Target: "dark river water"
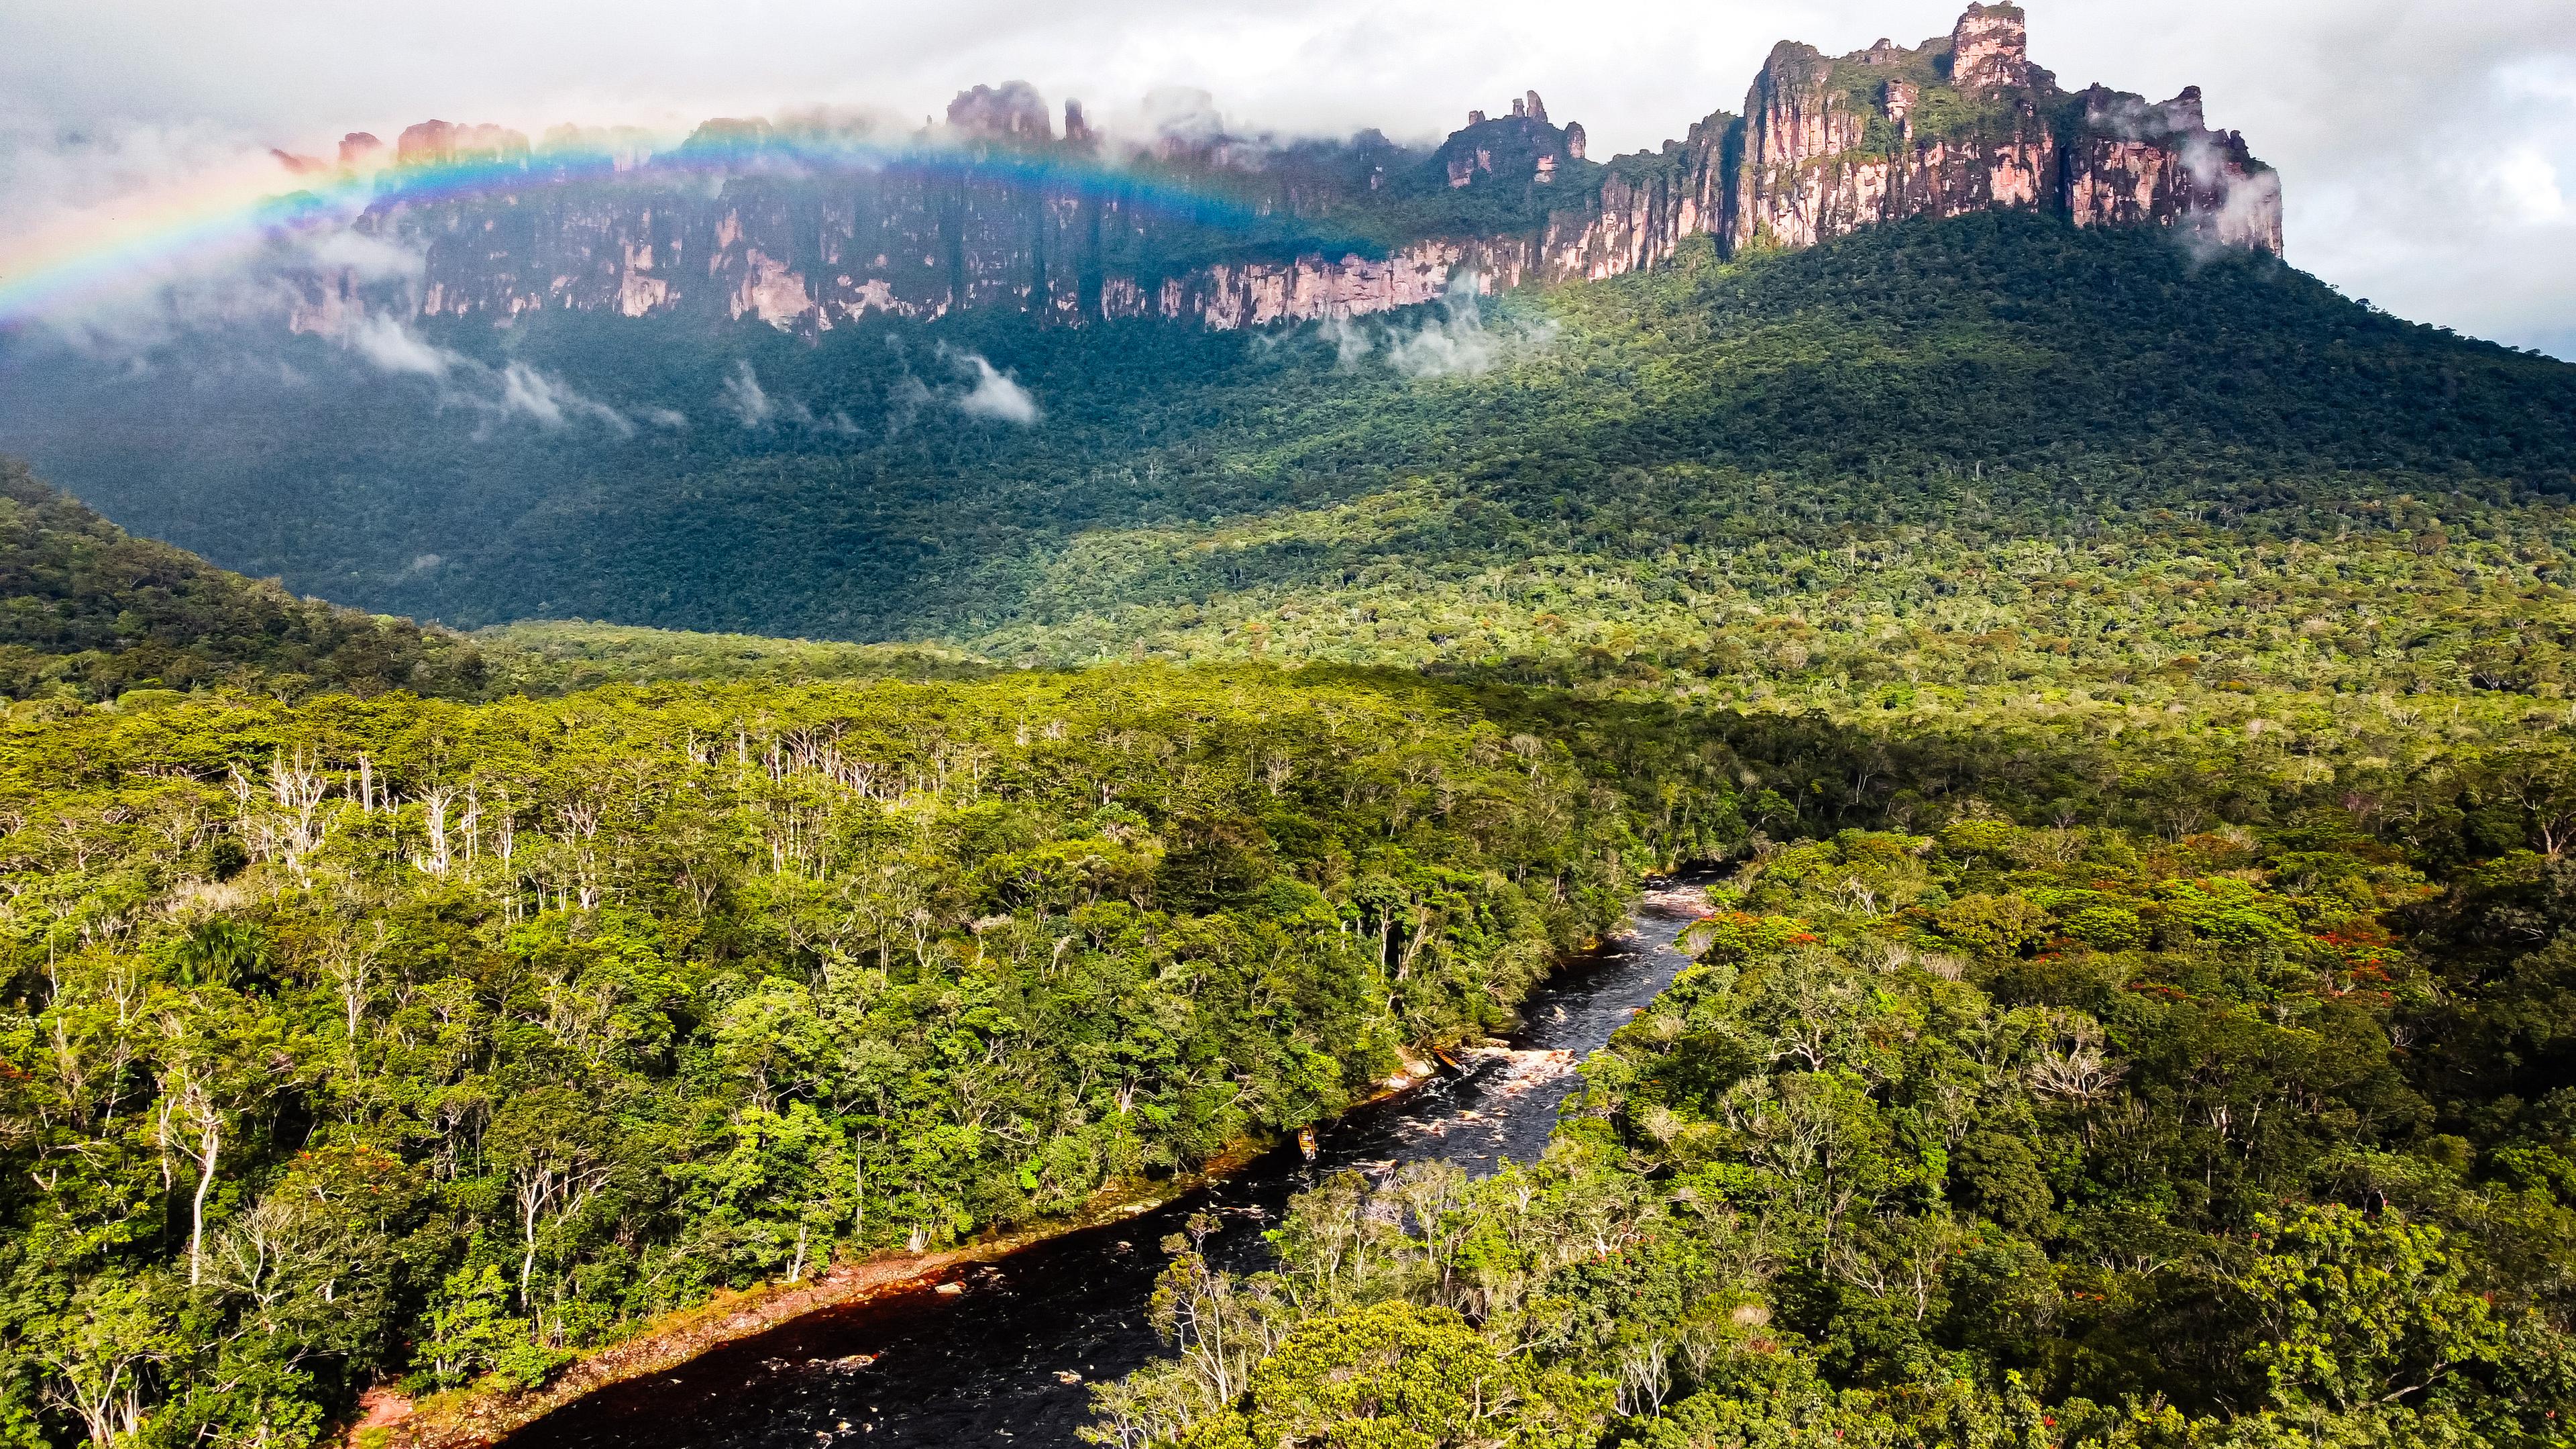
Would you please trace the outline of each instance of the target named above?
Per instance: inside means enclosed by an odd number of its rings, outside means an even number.
[[[1542,1154],[1581,1060],[1664,988],[1685,961],[1673,943],[1698,907],[1690,882],[1648,892],[1630,929],[1562,970],[1523,1005],[1524,1025],[1505,1048],[1472,1049],[1458,1057],[1459,1071],[1358,1110],[1322,1132],[1318,1158],[1309,1164],[1293,1146],[1257,1161],[1237,1176],[1135,1217],[1069,1234],[951,1274],[949,1294],[931,1287],[816,1313],[720,1348],[667,1373],[614,1386],[561,1408],[507,1440],[505,1449],[752,1449],[756,1446],[1021,1444],[1070,1447],[1090,1417],[1087,1383],[1132,1371],[1161,1351],[1144,1311],[1164,1258],[1157,1245],[1196,1211],[1213,1210],[1226,1224],[1205,1243],[1211,1259],[1239,1271],[1261,1266],[1268,1247],[1259,1235],[1295,1193],[1340,1169],[1382,1174],[1405,1162],[1444,1159],[1480,1175]]]

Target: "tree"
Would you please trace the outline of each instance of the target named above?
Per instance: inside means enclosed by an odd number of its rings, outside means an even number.
[[[2288,1218],[2257,1218],[2261,1254],[2248,1269],[2242,1287],[2260,1315],[2260,1339],[2247,1358],[2263,1374],[2275,1403],[2288,1410],[2315,1403],[2340,1413],[2402,1405],[2416,1408],[2443,1400],[2454,1379],[2495,1369],[2509,1348],[2506,1323],[2485,1296],[2468,1290],[2461,1254],[2440,1228],[2408,1222],[2393,1212],[2367,1214],[2339,1204],[2304,1208]]]
[[[283,1054],[277,1050],[273,1022],[265,1022],[227,993],[208,989],[178,1000],[161,1012],[160,1095],[154,1120],[160,1149],[194,1168],[189,1200],[188,1283],[196,1287],[202,1279],[208,1198],[216,1182],[228,1138],[236,1132],[242,1111],[281,1085],[273,1073]]]
[[[548,1085],[511,1096],[496,1113],[484,1140],[485,1148],[508,1173],[515,1198],[522,1257],[517,1289],[522,1312],[534,1312],[531,1278],[540,1249],[541,1230],[571,1221],[610,1178],[615,1167],[608,1148],[609,1134],[594,1102],[565,1085]]]
[[[1507,1361],[1452,1312],[1393,1302],[1310,1320],[1292,1333],[1254,1370],[1242,1410],[1195,1425],[1182,1441],[1194,1449],[1288,1443],[1330,1449],[1457,1449],[1485,1445],[1574,1446],[1588,1442],[1607,1412],[1608,1385],[1533,1373],[1525,1363]]]
[[[139,1281],[89,1283],[60,1310],[36,1320],[29,1355],[44,1367],[39,1394],[45,1403],[73,1416],[97,1449],[131,1443],[147,1427],[155,1399],[164,1389],[163,1374],[185,1351],[167,1319],[155,1282]]]

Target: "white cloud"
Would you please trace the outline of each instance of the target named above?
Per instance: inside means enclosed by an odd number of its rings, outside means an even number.
[[[1338,371],[1353,371],[1370,356],[1377,344],[1377,334],[1371,327],[1356,323],[1346,318],[1327,318],[1320,326],[1321,335],[1334,346]],[[1258,340],[1267,347],[1272,341],[1272,337],[1266,334]]]
[[[1504,346],[1504,337],[1483,327],[1479,297],[1480,279],[1469,273],[1452,275],[1438,315],[1412,330],[1390,329],[1383,345],[1389,365],[1410,376],[1427,377],[1480,374],[1493,368]]]
[[[1013,378],[996,370],[985,357],[972,353],[955,353],[950,355],[961,373],[972,381],[969,390],[954,399],[954,405],[967,415],[990,418],[1022,426],[1032,425],[1040,419],[1041,412],[1034,397]]]
[[[779,423],[842,436],[858,436],[863,430],[841,409],[819,416],[801,400],[772,393],[761,382],[749,361],[739,358],[718,391],[718,403],[746,428],[764,428]],[[663,409],[647,419],[659,426],[678,427],[687,425],[684,416]]]
[[[460,355],[434,345],[394,318],[380,313],[362,316],[341,331],[342,343],[380,371],[444,380],[460,364],[471,367],[471,363]]]
[[[508,362],[500,373],[500,394],[497,406],[499,413],[523,415],[550,429],[561,428],[576,419],[588,419],[622,436],[632,436],[636,427],[621,411],[585,396],[560,379],[552,378],[519,361]]]
[[[761,385],[755,371],[747,360],[737,360],[735,370],[724,382],[719,393],[718,403],[734,414],[745,428],[766,427],[779,414],[779,406]]]
[[[118,119],[77,126],[0,101],[0,286],[35,276],[45,285],[43,323],[76,346],[102,351],[134,353],[195,329],[280,314],[295,298],[295,278],[312,271],[316,245],[328,246],[335,264],[363,267],[371,276],[417,263],[394,261],[401,249],[359,238],[337,245],[316,234],[269,236],[248,228],[198,225],[189,207],[204,197],[235,197],[278,187],[278,163],[246,135],[210,122]],[[183,247],[155,244],[174,227],[186,235]],[[0,47],[6,44],[7,20],[0,16]]]
[[[335,228],[314,235],[302,243],[303,256],[316,268],[347,272],[361,284],[400,282],[416,286],[426,268],[426,256],[410,248],[360,231]]]
[[[362,314],[342,324],[334,336],[343,347],[377,370],[391,375],[423,377],[437,383],[441,404],[464,407],[489,422],[518,416],[552,431],[579,422],[595,423],[622,437],[634,434],[636,422],[619,409],[585,395],[566,382],[515,359],[496,369],[454,350],[438,346],[407,325],[385,314]],[[662,425],[664,409],[647,419]]]
[[[1544,319],[1531,323],[1513,321],[1497,326],[1486,324],[1482,278],[1473,272],[1453,273],[1434,312],[1414,326],[1333,319],[1321,324],[1319,335],[1334,346],[1338,370],[1353,371],[1372,357],[1380,357],[1392,369],[1415,378],[1476,375],[1490,370],[1518,350],[1544,345],[1556,332],[1555,324]]]
[[[887,424],[889,434],[898,434],[914,422],[922,408],[935,400],[928,386],[906,370],[889,390]]]
[[[2528,224],[2548,224],[2567,220],[2569,209],[2556,165],[2534,147],[2523,147],[2499,157],[2492,174],[2505,210]]]

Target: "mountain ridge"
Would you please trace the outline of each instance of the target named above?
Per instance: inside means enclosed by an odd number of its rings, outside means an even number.
[[[361,312],[496,319],[561,309],[758,320],[812,334],[878,312],[922,321],[969,310],[1019,310],[1060,325],[1160,316],[1222,329],[1362,316],[1535,282],[1602,279],[1669,263],[1689,237],[1713,236],[1722,253],[1807,246],[1886,221],[2016,208],[2064,216],[2076,225],[2173,227],[2216,247],[2282,252],[2279,181],[2235,133],[2208,129],[2196,87],[2160,104],[2098,86],[2072,94],[2030,61],[2023,11],[1979,2],[1943,37],[1834,56],[1783,41],[1754,80],[1741,115],[1718,109],[1659,150],[1593,162],[1581,124],[1555,125],[1534,90],[1492,118],[1481,111],[1426,155],[1366,130],[1349,142],[1269,145],[1228,137],[1211,119],[1172,128],[1123,161],[1069,101],[1062,135],[1030,86],[974,87],[950,104],[947,127],[906,138],[739,120],[709,121],[672,153],[641,159],[572,137],[547,150],[499,127],[427,121],[402,133],[384,194],[354,223],[358,231],[423,253],[416,292],[336,272],[311,281],[294,325],[330,333]],[[464,196],[409,181],[462,165],[481,178]],[[372,164],[383,144],[355,133],[342,146],[342,166]]]

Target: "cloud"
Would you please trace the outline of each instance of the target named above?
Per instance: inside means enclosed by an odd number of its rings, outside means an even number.
[[[734,414],[745,428],[765,428],[779,415],[780,407],[761,385],[755,372],[748,360],[737,360],[734,371],[720,387],[718,402]]]
[[[1409,332],[1390,328],[1383,346],[1389,366],[1411,377],[1431,377],[1480,374],[1491,369],[1503,350],[1504,338],[1484,328],[1478,299],[1482,280],[1472,273],[1460,272],[1451,275],[1438,317]]]
[[[1334,346],[1336,366],[1340,371],[1354,371],[1375,349],[1378,340],[1372,330],[1341,316],[1325,319],[1320,328],[1321,335]]]
[[[578,418],[596,422],[622,437],[634,435],[636,425],[620,411],[581,394],[565,382],[542,373],[518,361],[507,363],[500,373],[501,390],[497,409],[503,414],[521,414],[552,430],[561,428]]]
[[[947,354],[962,374],[972,380],[971,389],[953,399],[953,405],[966,415],[989,418],[1021,426],[1033,425],[1043,416],[1033,396],[1012,377],[996,370],[984,356],[973,353],[954,352]]]
[[[331,229],[300,242],[302,258],[313,268],[346,273],[358,283],[372,285],[396,281],[415,291],[427,267],[425,254],[382,237],[347,229]]]
[[[2198,212],[2189,226],[2177,227],[2175,237],[2195,259],[2204,262],[2235,253],[2250,241],[2270,235],[2270,219],[2278,214],[2282,188],[2277,172],[2259,171],[2237,176],[2231,169],[2231,158],[2214,134],[2195,132],[2184,137],[2178,158],[2200,194],[2218,193],[2218,208]]]
[[[432,344],[405,325],[385,314],[364,315],[340,331],[340,341],[379,371],[400,375],[416,375],[443,381],[460,364],[472,366],[467,358]]]
[[[763,429],[780,422],[822,432],[856,437],[862,429],[841,409],[819,417],[802,401],[773,394],[764,387],[749,361],[737,358],[734,368],[719,388],[718,403],[746,428]]]
[[[803,401],[772,394],[760,381],[750,362],[739,358],[718,391],[718,403],[746,428],[763,429],[777,422],[840,436],[859,436],[863,430],[843,409],[819,416]],[[685,426],[685,417],[666,411],[650,420],[661,426]]]
[[[2490,175],[2503,209],[2527,224],[2547,224],[2567,221],[2570,210],[2557,165],[2535,147],[2525,146],[2499,156]]]
[[[2277,172],[2258,172],[2229,183],[2217,214],[2210,222],[2210,228],[2217,237],[2239,243],[2262,232],[2268,233],[2269,218],[2277,216],[2281,197],[2281,182]]]
[[[1489,327],[1484,318],[1482,277],[1473,271],[1460,270],[1449,277],[1442,300],[1434,305],[1433,314],[1414,327],[1400,324],[1363,324],[1336,318],[1321,324],[1317,335],[1334,346],[1337,369],[1354,371],[1372,357],[1380,357],[1388,367],[1411,378],[1431,378],[1482,374],[1503,362],[1515,351],[1544,345],[1556,333],[1556,324],[1544,318]]]
[[[889,390],[887,422],[887,430],[890,437],[901,432],[916,420],[922,408],[931,404],[936,399],[928,386],[906,370]]]
[[[203,121],[119,121],[72,127],[0,102],[0,285],[32,279],[37,291],[11,298],[13,319],[32,317],[47,330],[86,352],[133,355],[194,331],[282,315],[293,304],[325,238],[314,234],[272,235],[247,227],[202,224],[188,208],[199,199],[286,190],[278,164],[246,136]],[[329,248],[335,262],[377,272],[410,265],[387,255],[401,250],[363,240]],[[173,223],[188,227],[186,246],[155,245]]]
[[[552,431],[580,422],[596,423],[621,437],[633,436],[637,424],[621,410],[585,395],[565,381],[515,359],[496,368],[431,342],[407,325],[385,314],[363,314],[342,324],[334,336],[345,349],[381,373],[425,378],[438,385],[441,403],[462,406],[492,422],[517,416]],[[657,426],[663,413],[686,425],[684,416],[655,409]]]

